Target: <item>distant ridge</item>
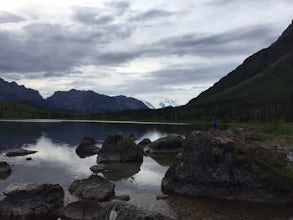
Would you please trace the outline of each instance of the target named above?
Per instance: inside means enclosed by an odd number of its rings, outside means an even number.
[[[210,88],[202,93],[197,97],[191,100],[185,107],[199,112],[208,109],[207,114],[215,118],[225,118],[228,120],[234,117],[244,121],[254,120],[260,118],[263,120],[268,120],[275,117],[282,118],[286,120],[293,120],[292,116],[293,108],[293,21],[282,34],[272,45],[265,49],[263,49],[249,57],[237,68],[221,79]]]
[[[96,93],[92,91],[81,91],[73,89],[69,91],[59,91],[55,92],[52,96],[46,99],[46,106],[50,108],[55,108],[71,110],[78,112],[85,113],[110,112],[114,112],[126,110],[149,109],[143,102],[136,99],[124,96],[116,96],[112,97]]]
[[[12,83],[7,82],[0,78],[0,102],[12,102],[23,101],[30,102],[36,104],[41,104],[43,103],[43,99],[39,92],[35,90],[27,88],[23,86],[19,86],[16,82],[10,82]]]
[[[44,100],[37,90],[30,89],[19,85],[15,82],[7,82],[0,78],[0,102],[4,103],[19,102],[26,102],[42,107],[46,107],[52,109],[63,109],[83,113],[111,112],[115,112],[125,110],[148,109],[148,107],[141,101],[134,98],[123,96],[117,96],[113,97],[96,93],[92,91],[81,91],[73,89],[67,92],[63,91],[57,91],[50,97]]]

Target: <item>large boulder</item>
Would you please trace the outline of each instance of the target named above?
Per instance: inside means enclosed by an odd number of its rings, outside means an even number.
[[[0,220],[38,220],[40,219],[47,220],[57,219],[63,206],[64,198],[64,191],[59,184],[39,184],[27,181],[20,181],[9,186],[5,189],[3,193],[6,197],[0,202]]]
[[[105,140],[99,153],[97,159],[97,163],[119,162],[139,162],[143,160],[143,152],[135,143],[133,138],[129,137],[124,137],[123,135],[117,134],[115,135],[108,135]]]
[[[92,138],[88,137],[84,137],[81,143],[77,146],[76,151],[77,155],[82,158],[96,154],[99,152],[100,148],[96,147],[96,141]]]
[[[161,138],[149,144],[144,147],[144,152],[147,153],[177,153],[181,150],[183,141],[184,139],[179,136],[173,135],[169,135],[169,136]]]
[[[5,179],[10,176],[10,175],[12,171],[12,170],[10,166],[7,162],[0,162],[0,179]]]
[[[86,201],[78,201],[80,202],[75,202],[67,205],[64,209],[63,214],[61,218],[63,220],[98,220],[96,219],[103,220],[140,220],[172,220],[172,218],[167,217],[160,214],[141,209],[127,203],[118,201],[106,203],[104,206],[99,205],[94,202]]]
[[[195,131],[188,136],[184,144],[183,150],[178,156],[172,166],[169,168],[162,181],[162,191],[166,193],[173,192],[187,195],[208,197],[218,199],[241,200],[261,202],[280,203],[293,202],[293,173],[287,161],[286,155],[260,147],[249,145],[242,140],[229,136],[223,132],[203,132]]]
[[[82,199],[88,200],[92,200],[100,202],[109,200],[115,195],[114,190],[115,186],[113,183],[106,179],[100,176],[96,175],[91,175],[90,177],[86,179],[76,180],[70,185],[69,190],[70,193]]]
[[[8,157],[23,156],[36,153],[37,152],[39,151],[37,151],[24,149],[22,148],[17,148],[13,149],[10,149],[2,151],[2,154]]]

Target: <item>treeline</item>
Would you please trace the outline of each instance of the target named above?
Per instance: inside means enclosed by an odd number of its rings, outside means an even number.
[[[209,104],[210,103],[190,106],[189,105],[178,107],[169,107],[162,109],[136,110],[116,112],[114,113],[109,112],[103,113],[83,114],[65,110],[51,110],[32,105],[29,103],[0,103],[0,118],[4,119],[23,118],[41,118],[45,119],[49,118],[56,119],[76,119],[99,120],[127,120],[150,121],[179,122],[209,122],[215,120],[225,123],[234,122],[275,122],[279,121],[284,122],[293,122],[293,93],[292,95],[268,102],[263,100],[245,99],[233,100]]]

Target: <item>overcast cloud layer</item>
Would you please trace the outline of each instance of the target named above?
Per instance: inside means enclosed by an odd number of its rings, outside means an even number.
[[[139,1],[86,1],[78,0],[66,1],[0,0],[1,5],[0,14],[0,78],[18,83],[39,90],[44,97],[50,96],[55,90],[69,90],[73,88],[83,90],[93,90],[99,93],[110,95],[127,95],[151,101],[152,97],[157,96],[168,97],[182,104],[193,98],[243,62],[246,57],[259,50],[270,45],[293,20],[293,0],[203,0],[197,1],[191,0],[171,1],[167,0],[147,1],[143,0]]]

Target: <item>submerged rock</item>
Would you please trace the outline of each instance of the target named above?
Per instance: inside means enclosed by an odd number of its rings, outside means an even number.
[[[96,141],[92,138],[88,137],[84,137],[81,143],[77,146],[76,151],[77,155],[82,158],[96,154],[99,152],[100,148],[96,147]]]
[[[12,171],[12,170],[10,166],[7,162],[0,162],[0,179],[5,179],[10,176],[10,175]]]
[[[225,132],[203,132],[195,131],[188,136],[184,144],[183,150],[178,156],[172,166],[169,168],[162,181],[162,189],[164,193],[175,192],[182,194],[207,197],[219,199],[240,200],[277,203],[288,202],[293,202],[293,173],[288,164],[286,155],[263,148],[249,145],[240,139],[229,137]]]
[[[34,154],[35,153],[39,151],[37,151],[29,150],[21,148],[17,148],[15,149],[10,149],[3,151],[2,150],[3,155],[7,156],[8,157],[23,156],[30,154]]]
[[[114,190],[115,185],[108,180],[100,176],[96,175],[91,175],[89,178],[80,180],[76,180],[70,185],[69,190],[70,193],[76,195],[76,196],[82,198],[80,199],[99,201],[97,202],[106,201],[110,200],[114,195],[115,195]]]
[[[124,137],[123,135],[117,134],[115,135],[108,135],[105,140],[99,153],[97,159],[97,163],[119,162],[131,162],[142,161],[143,159],[143,154],[142,149],[139,148],[135,143],[133,138],[129,137]]]
[[[181,150],[183,141],[184,139],[179,136],[171,135],[170,136],[164,137],[157,140],[149,144],[144,147],[144,152],[147,153],[159,153],[157,154],[164,153],[177,153]]]
[[[64,191],[59,184],[39,184],[27,181],[22,181],[12,184],[5,189],[3,193],[6,197],[0,202],[0,220],[17,220],[21,219],[28,220],[37,220],[41,219],[46,220],[57,219],[63,206],[64,196]]]

